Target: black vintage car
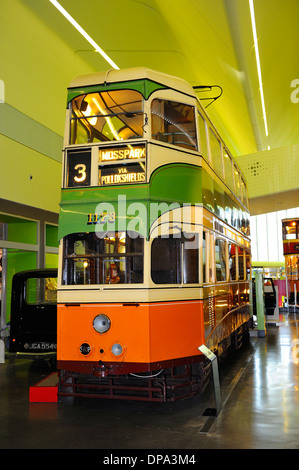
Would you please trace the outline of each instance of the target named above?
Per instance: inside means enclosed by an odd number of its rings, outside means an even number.
[[[10,336],[8,346],[8,351],[23,356],[31,356],[35,358],[49,356],[56,356],[57,330],[57,269],[39,269],[35,270],[24,271],[17,273],[13,276],[12,283],[11,311],[10,328]]]

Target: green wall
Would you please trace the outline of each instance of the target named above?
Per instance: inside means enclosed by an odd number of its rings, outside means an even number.
[[[5,89],[5,103],[0,103],[0,148],[1,178],[0,198],[6,199],[58,213],[59,207],[61,176],[61,161],[67,91],[67,87],[72,79],[78,75],[95,71],[88,66],[79,53],[69,48],[65,41],[46,25],[41,19],[38,13],[41,8],[49,10],[49,14],[57,15],[57,11],[48,1],[34,0],[23,1],[19,0],[0,0],[1,21],[0,36],[0,80],[3,80]],[[61,17],[62,28],[67,28],[67,21]],[[71,33],[80,36],[75,30]],[[83,47],[87,48],[89,44],[85,43]]]
[[[21,271],[25,270],[34,269],[37,267],[37,253],[33,252],[15,249],[7,249],[7,287],[6,310],[6,321],[9,322],[11,313],[11,299],[12,279],[14,274]]]

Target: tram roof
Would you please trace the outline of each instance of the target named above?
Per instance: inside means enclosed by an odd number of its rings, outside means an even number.
[[[104,72],[101,72],[78,76],[72,80],[68,88],[74,88],[86,86],[91,86],[138,80],[147,79],[165,86],[193,96],[196,96],[194,91],[191,85],[183,79],[144,67],[137,67],[135,68],[129,68],[117,70],[111,69]]]

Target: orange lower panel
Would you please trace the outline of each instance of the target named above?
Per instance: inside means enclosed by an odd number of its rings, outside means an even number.
[[[58,323],[57,356],[58,364],[74,362],[104,364],[138,364],[143,365],[156,364],[163,361],[169,361],[186,357],[195,357],[199,355],[198,346],[204,343],[204,329],[202,301],[185,301],[181,302],[161,302],[149,304],[130,305],[122,304],[104,304],[58,305]],[[106,333],[100,334],[93,329],[93,321],[95,316],[102,313],[109,317],[111,322],[111,327]],[[113,355],[111,348],[116,343],[120,344],[123,352],[118,356]],[[90,353],[84,356],[80,351],[80,346],[86,342],[90,347]]]
[[[150,332],[150,356],[151,362],[176,358],[193,356],[198,354],[198,347],[204,343],[204,332],[203,305],[203,301],[193,301],[185,302],[168,302],[161,304],[150,304],[149,328]]]

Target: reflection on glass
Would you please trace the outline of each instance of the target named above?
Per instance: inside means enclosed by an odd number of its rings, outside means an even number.
[[[55,304],[57,301],[57,278],[29,278],[26,283],[26,295],[25,299],[27,304],[46,304],[51,303]]]
[[[114,141],[142,137],[143,130],[142,96],[139,92],[132,90],[114,90],[80,95],[72,100],[71,130],[70,141],[71,144],[80,144],[92,142],[99,142]]]
[[[195,125],[195,115],[193,106],[166,100],[155,99],[152,103],[151,111],[152,127],[152,138],[156,140],[182,147],[189,149],[197,149]]]
[[[216,275],[216,280],[219,281],[225,281],[226,279],[226,261],[225,244],[224,240],[218,239],[216,239],[215,244],[215,253]]]
[[[282,225],[283,227],[283,239],[286,240],[292,240],[299,239],[299,221],[297,220],[292,220],[288,221],[283,221]]]
[[[63,275],[62,283],[65,285],[110,284],[126,283],[127,284],[143,282],[143,260],[144,240],[137,233],[129,232],[108,232],[103,234],[89,233],[77,233],[69,235],[64,238],[64,246],[63,250],[64,254]]]
[[[152,279],[155,284],[182,284],[189,284],[198,283],[199,269],[198,260],[199,262],[199,237],[197,233],[185,233],[184,231],[179,239],[170,234],[168,238],[158,237],[153,240],[151,248],[151,275]]]

